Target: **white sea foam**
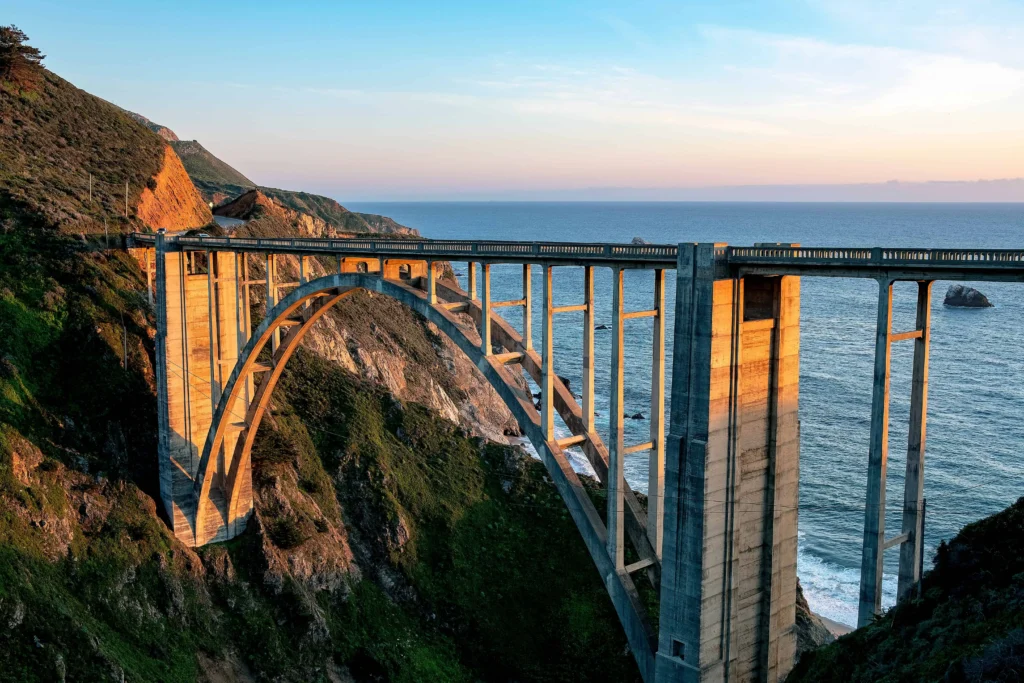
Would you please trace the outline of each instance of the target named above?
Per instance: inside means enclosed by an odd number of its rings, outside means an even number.
[[[834,621],[854,627],[857,625],[860,573],[859,568],[844,567],[822,559],[805,550],[801,542],[798,547],[798,573],[805,596],[812,611]],[[889,608],[896,603],[897,576],[890,574],[883,574],[882,608]]]

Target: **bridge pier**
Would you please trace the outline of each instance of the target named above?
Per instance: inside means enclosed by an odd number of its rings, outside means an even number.
[[[164,234],[159,233],[156,243],[156,339],[159,436],[158,449],[161,496],[173,533],[185,544],[194,545],[230,538],[242,528],[252,508],[251,488],[246,485],[237,519],[229,519],[223,487],[239,433],[237,429],[229,430],[212,468],[211,500],[220,514],[209,516],[208,528],[196,529],[193,484],[216,405],[230,372],[237,362],[243,321],[240,311],[237,259],[235,253],[169,251],[165,249]]]
[[[926,422],[931,293],[932,281],[924,280],[918,282],[916,325],[914,330],[894,334],[892,330],[892,303],[894,280],[886,277],[879,280],[879,292],[870,441],[858,619],[858,628],[869,624],[881,611],[884,551],[896,545],[900,546],[898,597],[904,598],[920,579],[920,571],[923,548],[923,474]],[[885,540],[886,488],[888,448],[891,348],[893,341],[911,340],[915,342],[912,385],[910,423],[903,511],[902,534]]]
[[[660,627],[655,680],[666,681],[782,680],[794,664],[799,437],[798,408],[799,358],[799,278],[716,273],[716,244],[679,245],[678,253],[672,407],[665,473],[665,498]]]

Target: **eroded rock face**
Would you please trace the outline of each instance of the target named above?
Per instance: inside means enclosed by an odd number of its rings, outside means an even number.
[[[344,300],[320,319],[303,340],[305,348],[353,373],[382,386],[399,400],[416,402],[426,406],[442,417],[465,428],[474,434],[499,443],[514,443],[522,432],[508,408],[462,351],[434,325],[421,319],[397,301],[374,293],[362,292]],[[279,272],[297,276],[298,264],[295,257],[279,258]],[[320,264],[313,261],[311,278],[328,274]],[[526,384],[523,380],[521,387],[525,392]]]
[[[172,148],[165,145],[163,166],[153,180],[154,186],[143,189],[135,214],[148,226],[152,229],[182,230],[206,225],[212,220],[212,214],[188,176],[180,160]]]
[[[944,306],[971,308],[979,308],[992,307],[993,305],[984,294],[973,288],[960,284],[952,284],[947,291],[943,302]]]
[[[797,658],[804,653],[835,641],[835,635],[831,632],[822,619],[811,611],[798,580],[797,584],[796,611]]]

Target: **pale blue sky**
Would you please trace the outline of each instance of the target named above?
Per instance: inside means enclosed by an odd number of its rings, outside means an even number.
[[[1024,177],[1024,5],[1017,2],[944,0],[897,2],[818,0],[787,2],[634,2],[617,6],[585,2],[458,3],[80,2],[0,2],[3,23],[16,22],[47,55],[47,66],[76,85],[170,127],[185,139],[195,139],[261,184],[323,192],[346,200],[475,197],[594,187],[696,187],[714,185]]]

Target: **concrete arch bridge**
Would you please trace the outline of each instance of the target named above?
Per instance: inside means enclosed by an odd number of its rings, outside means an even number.
[[[791,245],[728,246],[719,244],[639,245],[518,242],[345,239],[265,239],[168,236],[162,233],[132,235],[129,243],[144,264],[157,317],[156,358],[161,496],[176,537],[193,546],[229,539],[242,531],[252,509],[250,454],[256,433],[283,368],[311,326],[334,305],[359,289],[392,297],[429,320],[461,348],[504,401],[543,460],[605,584],[644,681],[781,681],[794,664],[799,442],[798,438],[800,276],[869,277],[879,281],[878,323],[861,588],[861,623],[880,612],[882,553],[889,547],[900,547],[900,596],[909,592],[921,577],[923,469],[931,282],[936,279],[1024,280],[1024,251],[807,248]],[[901,339],[915,342],[911,422],[902,533],[886,539],[884,525],[890,346]],[[625,444],[622,401],[625,384],[624,322],[639,317],[653,318],[650,438],[643,443]],[[597,434],[594,406],[594,268],[612,268],[612,354],[608,444]],[[583,388],[579,403],[555,373],[553,346],[556,314],[583,311]],[[892,283],[898,280],[919,281],[917,329],[895,334],[892,329]],[[566,307],[553,305],[552,269],[569,266],[584,268],[583,301]],[[523,265],[522,297],[511,301],[491,301],[490,266],[510,263]],[[566,457],[571,448],[581,448],[607,492],[607,509],[598,511]],[[623,272],[632,268],[653,272],[651,308],[626,312]],[[672,388],[668,421],[665,416],[666,275],[676,279]],[[623,477],[624,458],[643,451],[648,455],[650,474],[645,508]],[[643,572],[659,592],[660,610],[656,631],[639,599],[634,578]],[[468,292],[438,278],[439,265],[452,260],[469,263]],[[249,317],[251,287],[264,289],[267,314],[254,330]],[[298,257],[298,281],[284,282],[278,278],[278,255]],[[541,389],[539,409],[515,378],[525,372]],[[525,310],[519,331],[496,313],[511,305]],[[311,258],[331,264],[332,273],[312,278]],[[542,269],[540,302],[531,290],[531,268]],[[534,346],[533,307],[541,308],[540,347]],[[262,260],[264,278],[250,278],[252,259]],[[556,416],[572,435],[557,437]]]

